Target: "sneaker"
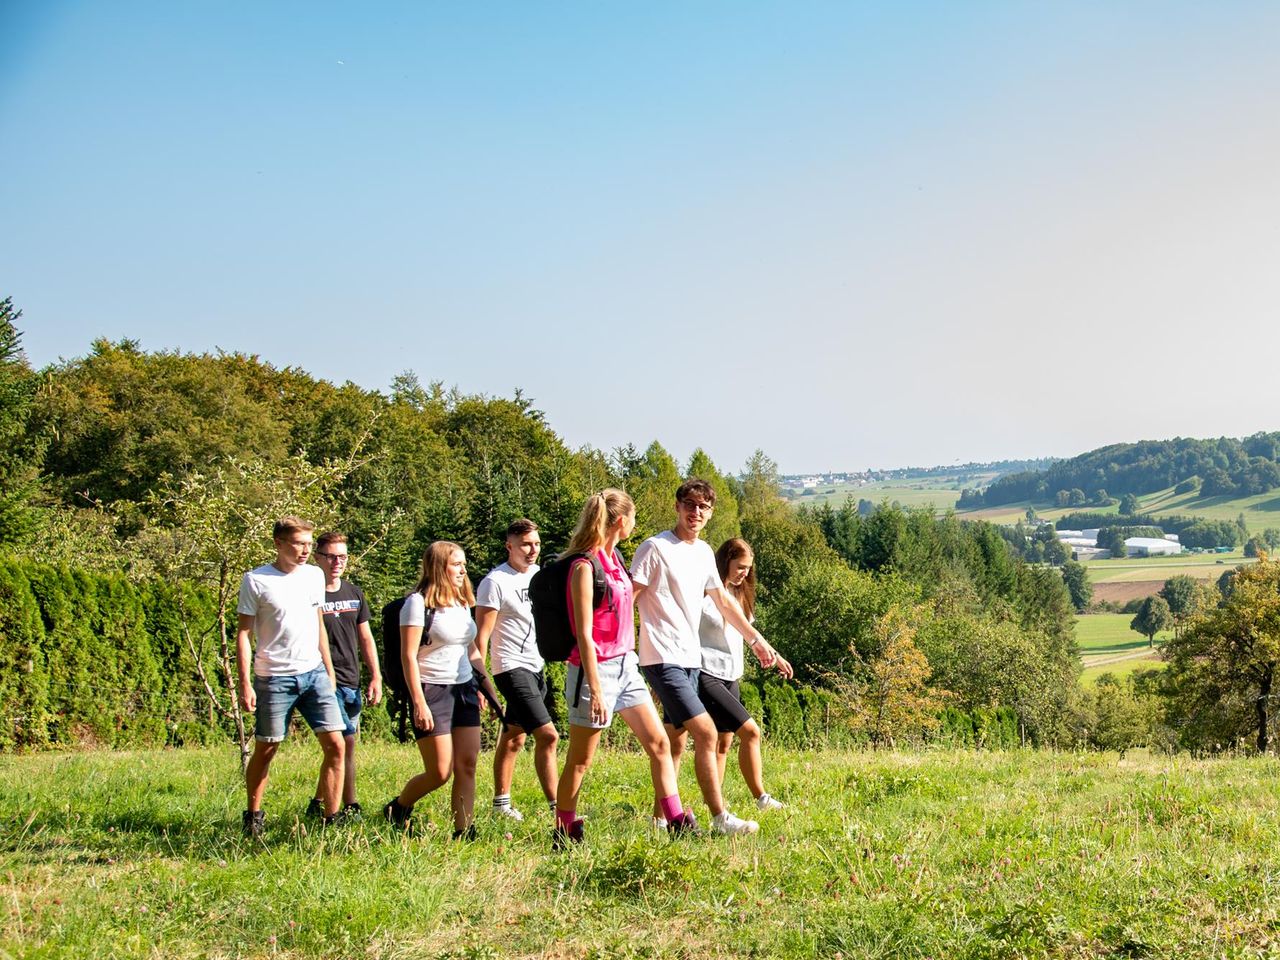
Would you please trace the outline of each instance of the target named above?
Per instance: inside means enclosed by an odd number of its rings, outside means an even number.
[[[759,811],[771,811],[783,809],[786,806],[766,792],[757,798],[756,804]]]
[[[667,830],[668,821],[660,817],[651,817],[651,825],[654,830],[659,832]]]
[[[245,810],[242,816],[242,828],[245,836],[251,838],[260,838],[265,830],[265,816],[262,810],[251,811]]]
[[[408,808],[404,807],[399,803],[397,798],[392,798],[383,808],[383,814],[386,820],[396,827],[403,828],[408,827],[413,807]]]
[[[525,816],[518,810],[513,807],[508,806],[506,807],[494,807],[493,810],[494,815],[509,819],[514,822],[522,822]]]
[[[314,797],[310,799],[304,814],[304,817],[308,819],[323,819],[324,815],[323,805],[319,798]]]
[[[754,834],[760,827],[756,821],[740,819],[726,809],[719,815],[713,818],[711,828],[713,833],[731,836]]]
[[[347,804],[342,808],[342,812],[348,821],[355,822],[359,822],[363,820],[363,811],[361,805],[357,802],[352,802]]]
[[[472,824],[463,829],[454,829],[452,836],[452,840],[464,840],[470,842],[477,840],[477,832],[475,824]]]
[[[331,815],[323,816],[320,820],[320,824],[321,828],[327,828],[344,826],[350,821],[345,809],[340,809]]]
[[[557,851],[564,849],[572,843],[581,843],[584,839],[584,820],[580,818],[573,821],[567,829],[561,824],[557,823],[553,831],[552,848]]]
[[[691,811],[686,810],[677,818],[667,821],[666,828],[669,836],[700,836],[701,832],[697,824],[696,818]]]

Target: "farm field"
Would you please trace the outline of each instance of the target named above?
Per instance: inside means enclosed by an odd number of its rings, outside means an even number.
[[[647,765],[641,755],[603,751],[587,782],[588,842],[560,855],[548,850],[549,823],[522,762],[516,798],[529,817],[511,830],[483,816],[477,842],[448,841],[443,797],[423,802],[432,824],[407,837],[376,821],[321,833],[295,820],[314,781],[315,750],[292,742],[281,751],[268,793],[269,829],[262,844],[239,837],[240,783],[232,750],[13,756],[0,759],[0,881],[7,909],[0,918],[0,956],[47,958],[126,957],[608,958],[803,957],[1262,956],[1280,949],[1280,905],[1273,866],[1280,858],[1280,795],[1272,788],[1280,767],[1274,757],[1216,759],[1039,751],[813,752],[765,750],[769,785],[790,807],[765,819],[759,835],[735,840],[707,837],[672,841],[647,827]],[[415,767],[409,746],[367,745],[360,777],[371,810]],[[742,782],[731,772],[730,803],[745,810]]]
[[[1158,648],[1171,634],[1163,633],[1156,635],[1157,650],[1149,648],[1146,639],[1129,628],[1133,615],[1100,613],[1080,615],[1076,617],[1076,637],[1083,667],[1082,680],[1087,684],[1093,683],[1100,674],[1108,672],[1118,676],[1124,676],[1136,669],[1148,669],[1161,665]]]
[[[796,505],[803,504],[818,505],[829,502],[834,508],[842,505],[848,497],[870,500],[878,504],[883,500],[899,502],[904,507],[932,506],[938,514],[954,508],[961,492],[952,479],[905,481],[884,481],[864,485],[842,484],[819,486],[813,495],[797,495],[791,502]]]
[[[1243,557],[1240,551],[1225,555],[1195,554],[1166,557],[1111,559],[1090,561],[1084,564],[1091,583],[1098,584],[1102,583],[1164,579],[1177,575],[1187,575],[1200,579],[1216,581],[1225,571],[1255,561]]]

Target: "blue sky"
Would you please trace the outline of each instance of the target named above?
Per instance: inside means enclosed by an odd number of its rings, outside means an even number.
[[[378,389],[406,368],[466,391],[508,395],[520,386],[572,445],[662,442],[683,459],[698,445],[729,470],[761,446],[788,472],[1076,453],[1111,441],[1280,429],[1265,397],[1278,347],[1280,287],[1280,6],[1273,4],[970,3],[609,4],[25,3],[0,3],[0,134],[6,146],[0,179],[0,290],[24,309],[25,348],[36,365],[84,354],[95,337],[136,338],[148,349],[235,350]]]

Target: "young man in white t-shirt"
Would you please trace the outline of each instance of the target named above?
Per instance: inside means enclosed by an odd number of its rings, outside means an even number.
[[[344,760],[343,722],[335,697],[335,679],[323,619],[325,577],[318,567],[306,564],[312,550],[314,524],[295,517],[283,517],[273,527],[276,561],[245,573],[241,583],[238,605],[237,656],[242,709],[255,713],[255,749],[246,770],[248,804],[242,821],[246,836],[259,837],[265,829],[261,804],[271,761],[287,732],[287,716],[296,708],[315,732],[323,753],[321,778],[325,824],[336,822],[339,816]],[[251,646],[251,637],[256,637],[256,653]]]
[[[524,816],[511,805],[510,793],[516,761],[530,734],[535,740],[534,764],[539,781],[552,811],[555,806],[557,781],[556,760],[558,737],[550,707],[543,660],[538,650],[528,589],[530,581],[539,568],[537,561],[541,546],[539,528],[530,520],[521,518],[511,523],[506,532],[507,561],[490,571],[478,586],[475,613],[478,631],[476,640],[482,659],[489,650],[492,679],[504,698],[506,721],[495,747],[493,812],[519,822]]]
[[[695,767],[699,787],[711,813],[713,832],[731,835],[753,833],[759,828],[755,821],[739,819],[726,809],[722,797],[716,750],[718,735],[715,725],[698,695],[698,675],[702,660],[699,632],[704,597],[710,597],[725,620],[741,632],[763,665],[771,667],[777,655],[743,614],[741,608],[721,582],[711,547],[699,537],[710,518],[715,502],[715,491],[708,482],[691,477],[676,492],[677,526],[647,539],[636,552],[630,569],[640,621],[639,656],[641,671],[662,704],[669,738],[684,730],[694,739]]]

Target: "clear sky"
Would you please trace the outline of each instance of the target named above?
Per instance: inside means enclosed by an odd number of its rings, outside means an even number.
[[[1280,343],[1280,3],[1042,3],[381,3],[3,0],[0,4],[0,290],[24,310],[25,349],[36,366],[86,353],[94,337],[139,339],[146,349],[239,350],[380,390],[404,369],[467,391],[509,396],[520,386],[570,444],[607,448],[659,439],[682,460],[699,444],[727,471],[761,446],[789,473],[1076,453],[1113,441],[1280,430],[1272,400]]]

